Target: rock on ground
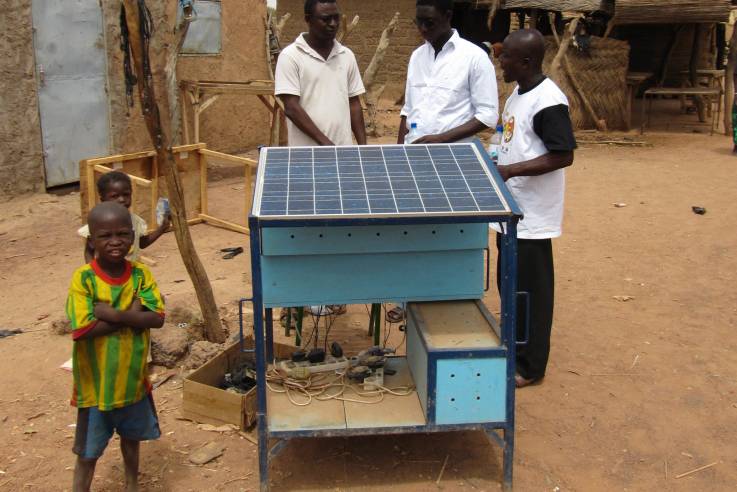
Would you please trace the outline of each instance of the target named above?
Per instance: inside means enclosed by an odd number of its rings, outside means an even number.
[[[188,332],[176,326],[167,323],[160,329],[151,331],[152,346],[151,347],[153,363],[170,368],[174,367],[181,358],[186,354],[189,343],[189,339]]]

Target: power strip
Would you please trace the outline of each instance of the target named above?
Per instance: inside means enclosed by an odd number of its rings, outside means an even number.
[[[296,371],[302,373],[306,372],[312,374],[327,372],[331,372],[346,369],[349,365],[349,360],[344,357],[336,358],[329,355],[324,362],[316,363],[311,363],[308,361],[294,362],[290,360],[278,362],[281,369],[289,374]]]

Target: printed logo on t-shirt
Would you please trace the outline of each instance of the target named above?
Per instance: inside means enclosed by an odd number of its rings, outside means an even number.
[[[514,135],[515,119],[512,115],[512,117],[505,121],[504,126],[503,139],[505,143],[509,143],[512,139]]]

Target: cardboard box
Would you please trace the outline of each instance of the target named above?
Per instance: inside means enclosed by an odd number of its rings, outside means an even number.
[[[253,388],[244,395],[226,391],[220,388],[225,374],[231,372],[241,361],[255,358],[253,353],[242,353],[240,342],[237,342],[185,378],[183,382],[183,398],[182,413],[183,417],[201,423],[216,425],[232,424],[238,426],[242,431],[248,428],[256,421],[257,405],[256,387]],[[278,359],[289,358],[296,348],[286,345],[275,343],[274,348],[275,355]],[[247,338],[244,343],[246,348],[253,348],[253,338]]]

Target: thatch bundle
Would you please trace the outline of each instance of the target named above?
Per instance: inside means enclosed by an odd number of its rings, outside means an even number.
[[[617,25],[628,24],[636,24],[649,23],[653,24],[664,23],[674,24],[679,23],[706,23],[727,22],[729,19],[731,4],[730,0],[616,0],[615,7],[615,21]]]
[[[624,41],[592,37],[589,54],[582,54],[572,47],[568,50],[567,57],[584,94],[592,105],[599,119],[604,119],[609,129],[626,129],[625,111],[627,94],[626,77],[629,55],[629,44]],[[555,81],[568,97],[574,129],[583,129],[596,128],[595,123],[586,111],[582,100],[572,85],[564,69],[562,77]],[[502,108],[504,103],[515,87],[515,83],[507,84],[501,78],[501,69],[495,60],[498,81],[500,104]],[[543,70],[548,73],[550,65],[558,50],[557,45],[551,36],[545,39],[547,47]]]
[[[502,5],[504,9],[523,8],[534,8],[543,9],[551,11],[564,11],[587,12],[591,12],[599,10],[607,10],[609,1],[605,0],[504,0]]]

